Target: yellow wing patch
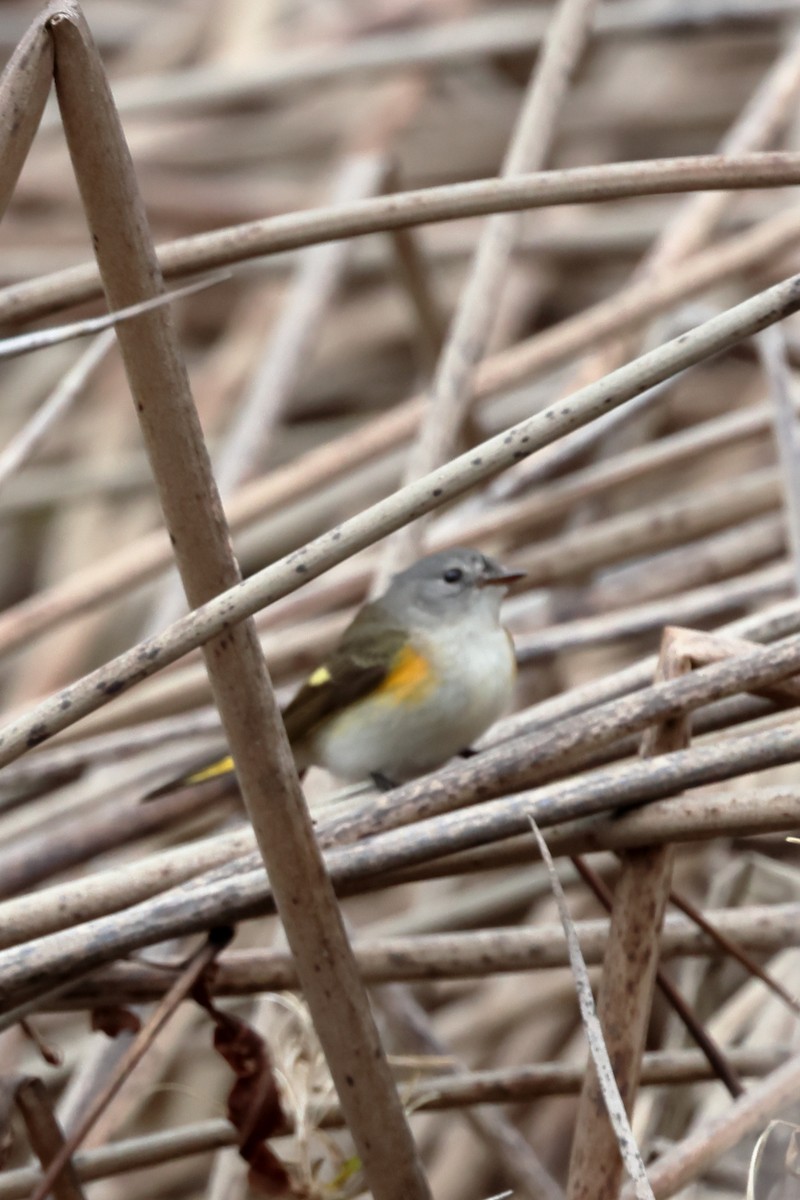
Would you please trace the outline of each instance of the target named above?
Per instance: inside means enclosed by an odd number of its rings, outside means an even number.
[[[227,756],[219,760],[185,778],[182,783],[186,785],[190,785],[197,784],[232,773],[235,769],[233,760],[231,756]]]
[[[418,699],[421,692],[427,691],[435,682],[435,674],[432,666],[424,656],[410,646],[406,646],[397,655],[387,676],[375,691],[374,695],[390,696],[394,701],[401,702],[412,698]]]
[[[316,687],[321,686],[327,683],[331,680],[331,674],[328,668],[324,666],[320,666],[308,677],[307,684],[312,687]]]

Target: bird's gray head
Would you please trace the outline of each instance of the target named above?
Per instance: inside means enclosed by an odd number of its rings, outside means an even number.
[[[511,583],[522,577],[524,573],[506,569],[492,559],[473,549],[456,548],[427,556],[394,577],[381,602],[400,618],[411,616],[421,620],[457,619],[462,615],[473,614],[478,618],[497,619],[502,599]]]

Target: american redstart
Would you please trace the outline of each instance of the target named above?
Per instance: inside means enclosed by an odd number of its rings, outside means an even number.
[[[472,741],[485,731],[509,706],[516,674],[515,654],[510,636],[500,622],[500,605],[508,587],[525,573],[508,570],[474,549],[455,549],[429,555],[394,577],[384,594],[361,608],[328,658],[308,678],[282,713],[299,771],[317,764],[343,780],[355,782],[369,778],[384,788],[429,772],[459,753],[468,753]],[[192,773],[170,787],[199,783],[234,771],[234,762],[229,756]]]

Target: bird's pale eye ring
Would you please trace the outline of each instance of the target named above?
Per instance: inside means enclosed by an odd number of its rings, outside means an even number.
[[[463,578],[463,572],[460,568],[454,567],[444,571],[442,578],[447,583],[459,583]]]

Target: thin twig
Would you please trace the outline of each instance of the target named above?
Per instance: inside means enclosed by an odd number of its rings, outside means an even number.
[[[182,973],[165,995],[122,1057],[113,1076],[102,1090],[96,1094],[76,1125],[59,1150],[53,1157],[32,1195],[30,1200],[44,1200],[57,1177],[128,1076],[148,1050],[154,1039],[219,951],[231,937],[229,929],[211,935],[205,944],[194,954]]]
[[[742,1094],[743,1088],[736,1072],[718,1046],[704,1028],[681,994],[660,966],[655,973],[656,984],[678,1018],[700,1049],[714,1074],[724,1085],[734,1098]],[[588,885],[606,910],[612,913],[613,905],[613,895],[594,870],[579,858],[574,858],[573,862],[581,877]],[[701,927],[714,940],[709,922]],[[669,851],[670,843],[664,843],[664,848]],[[576,1142],[581,1143],[580,1135],[576,1135]],[[619,1065],[616,1069],[617,1078],[620,1073]]]
[[[565,897],[546,844],[532,816],[530,822],[542,856],[551,873],[551,884],[557,903],[568,947],[570,963],[575,981],[579,1004],[593,1063],[601,1087],[603,1100],[616,1137],[621,1157],[633,1183],[633,1190],[639,1200],[652,1200],[653,1194],[647,1178],[647,1173],[626,1114],[624,1103],[619,1091],[599,1020],[595,1009],[589,977],[566,903]]]

